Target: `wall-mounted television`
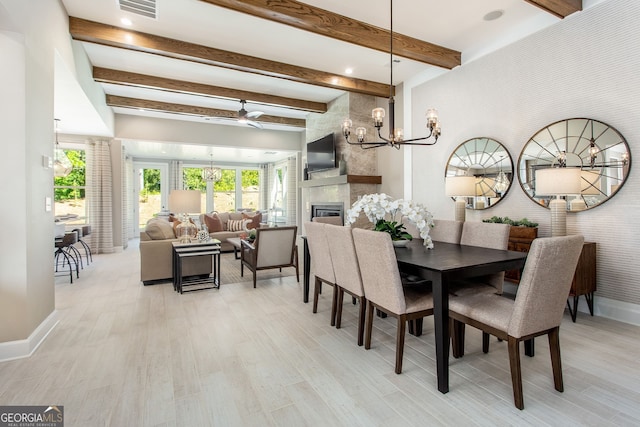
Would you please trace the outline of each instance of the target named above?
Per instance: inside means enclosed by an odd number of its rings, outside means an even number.
[[[334,137],[333,133],[314,141],[307,143],[307,165],[308,171],[316,171],[325,170],[337,167],[336,151]]]

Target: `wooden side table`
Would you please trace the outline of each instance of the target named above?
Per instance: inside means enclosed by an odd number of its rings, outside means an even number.
[[[590,315],[593,316],[593,300],[596,289],[596,243],[592,242],[585,242],[577,265],[575,274],[572,283],[567,303],[573,322],[576,321],[578,302],[579,296],[584,295],[589,309]],[[573,308],[568,301],[573,297]]]
[[[173,252],[173,280],[174,290],[181,294],[185,292],[192,291],[215,288],[219,288],[220,284],[219,280],[220,276],[220,246],[221,242],[217,239],[212,239],[206,242],[198,242],[196,241],[189,243],[172,242]],[[196,256],[212,256],[212,273],[206,277],[202,278],[184,278],[182,275],[182,263],[183,259]],[[184,287],[190,287],[190,289],[184,291]]]

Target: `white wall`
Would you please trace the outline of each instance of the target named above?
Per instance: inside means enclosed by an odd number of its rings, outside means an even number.
[[[413,199],[427,205],[437,218],[453,218],[453,201],[444,195],[444,170],[448,157],[458,144],[473,137],[492,137],[505,145],[516,163],[521,150],[530,137],[543,127],[558,120],[576,117],[594,118],[613,126],[625,137],[631,148],[632,162],[634,156],[640,156],[640,127],[638,123],[640,102],[640,2],[633,0],[610,0],[569,17],[547,29],[414,88],[412,92],[412,119],[415,133],[419,132],[422,112],[426,106],[437,106],[443,124],[443,133],[436,147],[413,147]],[[615,197],[592,210],[568,214],[568,233],[583,234],[587,240],[598,243],[596,311],[609,317],[638,322],[640,298],[640,264],[634,261],[640,239],[640,230],[636,220],[640,199],[634,196],[640,188],[640,176],[632,165],[628,180]],[[549,211],[531,201],[516,182],[504,200],[493,208],[481,211],[467,211],[467,220],[479,220],[495,215],[516,218],[526,217],[540,223],[540,235],[549,235]],[[629,303],[625,310],[626,314],[608,309],[618,301]]]

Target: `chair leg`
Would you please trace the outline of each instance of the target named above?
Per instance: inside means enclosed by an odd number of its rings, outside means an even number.
[[[483,353],[487,354],[489,350],[490,334],[486,332],[482,332],[482,341]]]
[[[336,318],[337,302],[338,294],[337,285],[334,285],[333,288],[332,299],[332,303],[330,316],[331,316],[330,322],[331,326],[335,326],[336,322]]]
[[[337,329],[340,329],[341,325],[342,308],[344,296],[344,290],[340,287],[337,285],[335,285],[336,290],[334,292],[338,293],[337,294],[337,305],[335,309],[335,325]]]
[[[559,326],[551,330],[548,335],[552,366],[554,381],[554,385],[556,390],[562,392],[563,390],[563,383],[561,363],[560,347],[559,338]]]
[[[509,356],[513,390],[514,396],[514,403],[517,408],[521,410],[524,409],[523,396],[522,381],[519,348],[519,343],[516,338],[509,336],[508,339],[508,350]]]
[[[360,297],[360,303],[358,319],[358,346],[363,346],[364,328],[366,312],[366,306],[367,302],[365,297]]]
[[[253,287],[256,288],[257,271],[255,270],[252,271],[253,275]]]
[[[397,321],[397,325],[396,348],[396,354],[395,373],[399,375],[402,371],[402,364],[403,358],[404,342],[407,322],[406,315],[399,315]]]
[[[373,304],[367,300],[366,316],[365,337],[365,341],[364,345],[367,350],[371,348],[371,341],[372,329],[374,309]]]
[[[316,276],[314,284],[314,292],[313,309],[312,313],[317,313],[317,309],[319,296],[321,288],[321,283]]]
[[[454,358],[461,358],[464,354],[465,330],[465,325],[464,323],[451,318],[450,325],[452,348],[452,354]]]

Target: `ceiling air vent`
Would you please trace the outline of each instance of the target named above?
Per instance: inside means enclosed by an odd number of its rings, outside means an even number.
[[[118,0],[119,6],[121,10],[133,13],[154,19],[156,19],[157,14],[156,7],[156,0]]]

